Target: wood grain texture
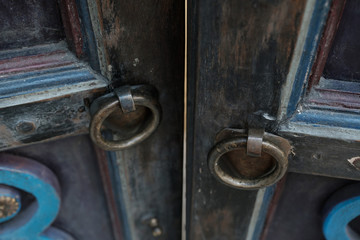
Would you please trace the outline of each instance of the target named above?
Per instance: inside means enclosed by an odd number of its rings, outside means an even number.
[[[347,141],[336,139],[336,136],[320,137],[315,137],[303,134],[281,133],[285,138],[292,142],[293,150],[295,154],[290,157],[289,162],[289,171],[294,172],[315,175],[319,175],[331,177],[358,180],[360,179],[359,162],[357,161],[352,164],[348,161],[351,159],[360,157],[360,145],[359,141]]]
[[[189,181],[192,188],[189,199],[188,220],[189,239],[245,239],[248,225],[256,196],[256,191],[242,191],[231,189],[219,183],[211,176],[207,166],[207,156],[209,151],[214,143],[216,133],[227,127],[243,128],[252,127],[265,127],[268,131],[272,131],[272,116],[275,116],[278,109],[281,84],[285,81],[298,33],[304,8],[305,1],[238,1],[234,0],[216,1],[200,1],[191,1],[190,29],[189,90],[190,94],[188,97],[193,105],[192,114],[189,118],[190,123],[194,118],[189,134],[193,139],[189,141],[188,146],[190,153],[189,160],[192,165]]]
[[[157,218],[163,233],[158,239],[180,239],[181,226],[182,155],[183,115],[183,82],[184,38],[184,6],[183,1],[167,0],[155,1],[133,0],[135,1],[100,0],[103,19],[105,48],[108,54],[108,62],[112,65],[113,87],[128,84],[148,83],[156,87],[159,93],[159,100],[162,108],[163,116],[159,127],[151,137],[137,146],[124,151],[117,152],[117,159],[121,180],[123,197],[127,211],[127,219],[132,239],[153,239],[152,230],[147,221],[153,217]]]

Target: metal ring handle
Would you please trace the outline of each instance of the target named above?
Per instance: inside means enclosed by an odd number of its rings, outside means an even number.
[[[133,146],[143,141],[151,135],[155,131],[159,124],[161,115],[161,109],[159,104],[153,93],[154,89],[150,86],[146,85],[139,85],[135,86],[131,86],[131,91],[133,99],[135,105],[139,106],[143,106],[147,108],[151,111],[151,116],[142,131],[127,139],[123,140],[113,141],[105,140],[101,132],[101,128],[104,121],[113,111],[121,110],[118,97],[113,93],[107,94],[95,100],[93,104],[91,105],[92,119],[90,126],[90,135],[92,140],[100,147],[105,150],[111,151],[120,150]]]
[[[244,178],[238,175],[234,177],[222,169],[220,165],[221,157],[228,152],[240,149],[246,149],[247,145],[247,138],[229,138],[231,139],[226,139],[216,144],[210,152],[208,158],[208,162],[209,168],[211,172],[218,180],[226,185],[236,188],[243,189],[257,189],[265,187],[271,185],[275,183],[283,177],[287,170],[288,165],[288,161],[287,156],[279,147],[272,143],[267,141],[263,141],[262,146],[262,151],[271,155],[277,162],[276,166],[274,170],[268,174],[262,177],[251,179]]]

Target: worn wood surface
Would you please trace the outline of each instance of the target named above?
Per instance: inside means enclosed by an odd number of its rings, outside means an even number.
[[[109,217],[110,215],[114,236],[114,240],[123,240],[124,238],[125,227],[121,218],[121,212],[122,210],[118,203],[119,196],[116,196],[116,190],[118,186],[116,186],[117,182],[115,179],[113,165],[110,163],[114,163],[111,158],[108,157],[106,152],[95,145],[94,147],[97,156],[97,160],[102,180],[104,192],[105,193],[109,211]],[[118,175],[115,176],[118,177]]]
[[[32,46],[40,44],[56,42],[65,38],[64,30],[62,25],[59,8],[57,0],[41,0],[37,1],[31,0],[32,1],[14,0],[10,1],[6,0],[0,0],[0,50]]]
[[[303,100],[304,104],[303,105],[304,108],[325,109],[323,110],[330,109],[340,111],[341,110],[354,113],[359,112],[360,104],[359,99],[360,89],[360,85],[358,82],[354,82],[337,80],[321,78],[317,86],[312,87],[309,93]]]
[[[96,73],[85,63],[81,62],[60,43],[39,46],[17,50],[5,51],[0,52],[0,118],[0,127],[2,133],[0,137],[0,149],[16,147],[27,144],[65,136],[88,132],[88,127],[91,119],[90,114],[87,110],[89,102],[95,97],[105,92],[107,83],[104,79]]]
[[[60,0],[59,5],[62,18],[62,21],[65,34],[69,49],[70,49],[74,52],[75,52],[77,57],[81,57],[83,54],[83,44],[84,40],[82,35],[78,9],[76,5],[76,1],[74,0]]]
[[[335,191],[344,186],[353,183],[353,181],[300,174],[290,173],[287,177],[283,191],[272,221],[269,226],[267,234],[264,239],[268,240],[287,239],[297,240],[310,239],[324,239],[322,232],[322,215],[325,202]],[[355,231],[359,229],[359,226],[357,222],[356,227]]]
[[[289,171],[293,172],[317,175],[321,175],[330,177],[351,179],[358,180],[360,179],[360,143],[357,141],[350,141],[338,140],[335,135],[331,138],[317,137],[301,134],[281,133],[282,136],[286,138],[292,143],[293,149],[293,153],[290,157],[289,162]],[[349,161],[352,159],[357,160],[353,162]]]
[[[328,17],[325,28],[322,35],[319,45],[314,65],[313,65],[309,79],[308,90],[310,90],[312,86],[318,84],[323,73],[324,68],[335,37],[343,12],[345,6],[346,0],[334,0],[332,4]]]
[[[225,127],[245,128],[249,127],[265,127],[269,132],[278,109],[281,84],[285,81],[302,17],[305,1],[237,1],[233,0],[219,1],[190,1],[190,24],[189,93],[188,97],[191,105],[189,120],[190,126],[189,131],[190,139],[188,143],[189,155],[188,159],[190,167],[189,185],[188,212],[188,223],[189,239],[245,239],[257,191],[240,191],[229,188],[217,182],[210,174],[207,167],[207,155],[215,141],[215,134]]]
[[[153,239],[153,228],[149,226],[148,220],[153,217],[158,219],[162,234],[156,239],[179,239],[181,228],[181,200],[182,178],[183,94],[184,27],[184,5],[183,1],[168,0],[154,1],[137,0],[133,1],[101,0],[99,9],[102,11],[104,32],[103,32],[105,48],[108,54],[108,62],[112,65],[113,87],[128,84],[148,83],[156,87],[159,93],[159,100],[162,107],[162,120],[159,127],[151,137],[139,145],[117,153],[117,161],[119,169],[124,202],[127,212],[125,218],[129,227],[128,237],[132,239]]]
[[[84,239],[95,240],[99,239],[108,240],[113,240],[112,229],[105,196],[101,180],[99,169],[91,140],[85,135],[29,146],[8,151],[10,153],[30,158],[35,160],[45,165],[53,171],[59,180],[62,192],[62,202],[59,214],[53,225],[70,233],[76,239]]]
[[[321,41],[310,48],[304,47],[302,57],[307,64],[311,63],[311,57],[305,54],[314,48],[317,52],[316,60],[312,67],[312,74],[308,79],[306,73],[302,79],[304,86],[308,84],[309,92],[298,99],[300,103],[295,112],[291,113],[291,119],[280,124],[280,134],[292,142],[293,152],[289,162],[289,171],[334,177],[338,178],[359,179],[360,173],[358,169],[359,145],[359,132],[360,124],[358,120],[359,108],[359,84],[356,79],[356,67],[360,64],[354,57],[354,53],[358,47],[359,31],[354,26],[360,6],[357,1],[341,1],[335,0],[332,4],[327,15],[327,24],[324,28]],[[300,65],[296,71],[305,73],[310,69]],[[310,26],[309,33],[316,31],[318,35],[321,30]],[[299,88],[293,88],[292,93],[299,91]],[[308,42],[313,42],[312,38],[308,37]],[[313,14],[314,18],[319,15]]]
[[[360,19],[360,2],[355,0],[347,0],[341,20],[339,24],[339,27],[337,32],[327,59],[323,74],[325,78],[349,81],[353,81],[360,82],[360,76],[359,72],[360,66],[360,62],[358,59],[357,54],[360,50],[360,30],[357,24],[359,23]]]

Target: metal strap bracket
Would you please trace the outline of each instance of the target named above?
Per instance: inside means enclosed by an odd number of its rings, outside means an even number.
[[[248,130],[247,147],[247,154],[248,156],[257,157],[261,157],[263,143],[264,129],[250,129]]]
[[[129,86],[123,86],[123,87],[115,89],[114,92],[118,99],[122,110],[125,114],[126,113],[132,112],[136,110],[136,108],[133,97],[131,91],[131,87]]]

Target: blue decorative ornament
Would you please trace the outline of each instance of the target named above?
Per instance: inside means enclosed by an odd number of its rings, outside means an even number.
[[[350,222],[357,217],[360,216],[360,184],[352,184],[341,189],[334,193],[327,201],[325,205],[325,212],[323,224],[323,231],[324,235],[327,240],[360,240],[360,236],[354,231],[353,231],[349,225]]]
[[[33,160],[27,158],[6,154],[0,154],[0,240],[75,240],[70,235],[60,230],[50,226],[58,214],[60,207],[61,199],[59,183],[55,175],[52,171],[42,164]],[[21,208],[21,199],[20,190],[25,194],[29,194],[33,196],[35,200],[30,203],[26,208]]]

